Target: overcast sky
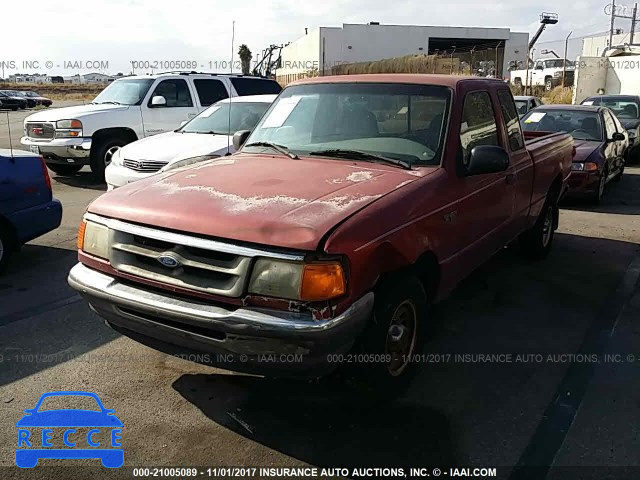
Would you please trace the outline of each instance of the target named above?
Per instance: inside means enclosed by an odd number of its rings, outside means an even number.
[[[449,0],[353,0],[349,1],[327,0],[308,2],[289,0],[238,0],[229,2],[196,0],[86,0],[82,3],[29,0],[27,9],[15,11],[2,24],[3,40],[0,45],[0,62],[16,61],[16,70],[25,73],[21,62],[36,60],[40,62],[40,73],[71,75],[79,72],[74,69],[64,70],[62,61],[109,61],[108,73],[131,72],[131,61],[156,60],[196,61],[201,65],[230,60],[232,23],[235,19],[235,52],[241,43],[246,43],[255,55],[272,43],[279,44],[294,40],[303,35],[305,27],[339,26],[343,23],[362,23],[378,21],[384,24],[407,24],[494,27],[507,27],[515,31],[534,32],[538,25],[538,17],[541,11],[558,12],[561,23],[551,27],[543,34],[541,41],[563,39],[571,29],[578,36],[607,30],[609,18],[602,12],[607,0],[547,1]],[[46,69],[45,61],[53,62],[53,68]],[[14,21],[16,15],[24,17],[24,21]],[[5,69],[5,76],[17,72]],[[619,24],[628,31],[628,25]],[[88,73],[84,67],[79,73]]]

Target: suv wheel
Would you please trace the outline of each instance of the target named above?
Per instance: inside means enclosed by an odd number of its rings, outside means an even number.
[[[106,167],[111,163],[111,159],[116,150],[128,143],[125,139],[118,137],[113,137],[99,141],[96,147],[92,146],[90,156],[90,164],[93,174],[100,179],[104,179],[104,174]]]

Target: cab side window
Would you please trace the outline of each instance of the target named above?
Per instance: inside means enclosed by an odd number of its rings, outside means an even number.
[[[500,90],[498,93],[498,97],[507,128],[508,139],[511,151],[516,151],[522,149],[525,145],[520,125],[519,118],[513,98],[507,90]]]
[[[466,95],[464,103],[461,127],[460,126],[461,162],[465,168],[468,164],[471,151],[475,146],[482,145],[494,145],[499,146],[497,123],[490,96],[487,91],[470,92]]]
[[[190,92],[186,81],[182,79],[170,79],[161,81],[154,91],[149,102],[151,105],[151,99],[156,96],[163,96],[166,100],[166,107],[192,107],[193,104]]]

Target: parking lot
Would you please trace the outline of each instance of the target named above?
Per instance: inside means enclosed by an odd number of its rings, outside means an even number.
[[[106,190],[106,186],[93,180],[87,168],[74,177],[52,176],[54,194],[64,205],[63,223],[58,229],[24,246],[0,281],[0,406],[0,465],[3,478],[73,478],[62,460],[43,460],[39,471],[24,471],[12,466],[15,446],[15,421],[45,392],[56,390],[83,390],[96,392],[124,423],[122,438],[126,467],[116,472],[99,468],[98,461],[84,461],[84,469],[96,478],[131,478],[133,466],[292,466],[436,466],[465,465],[496,467],[501,478],[516,474],[511,465],[572,467],[551,473],[553,478],[603,478],[602,470],[593,472],[592,465],[640,465],[639,393],[640,345],[638,276],[640,272],[640,167],[628,167],[621,182],[610,184],[601,207],[579,202],[563,205],[554,250],[543,263],[528,263],[519,256],[517,245],[503,250],[456,289],[450,298],[433,308],[424,353],[430,354],[406,395],[394,403],[369,405],[345,392],[337,382],[270,381],[209,368],[158,353],[112,331],[67,284],[67,273],[76,262],[76,235],[80,218],[90,202]],[[17,146],[26,112],[9,113],[13,145]],[[0,148],[10,147],[3,111],[0,115]],[[612,468],[613,478],[626,478],[624,471]],[[609,360],[591,361],[593,354],[606,354]]]

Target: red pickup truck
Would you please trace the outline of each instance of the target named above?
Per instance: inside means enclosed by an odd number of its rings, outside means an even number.
[[[423,327],[429,320],[428,305],[443,298],[466,276],[504,246],[519,238],[524,254],[540,259],[549,252],[558,223],[558,200],[566,190],[572,162],[573,139],[559,132],[525,142],[509,86],[499,80],[431,75],[361,75],[309,79],[286,87],[252,132],[237,132],[234,141],[239,153],[166,172],[106,194],[93,201],[82,221],[79,234],[79,263],[70,271],[69,284],[87,298],[92,308],[118,332],[163,351],[227,369],[263,374],[323,375],[342,362],[357,363],[360,374],[383,389],[405,381],[414,367]]]

